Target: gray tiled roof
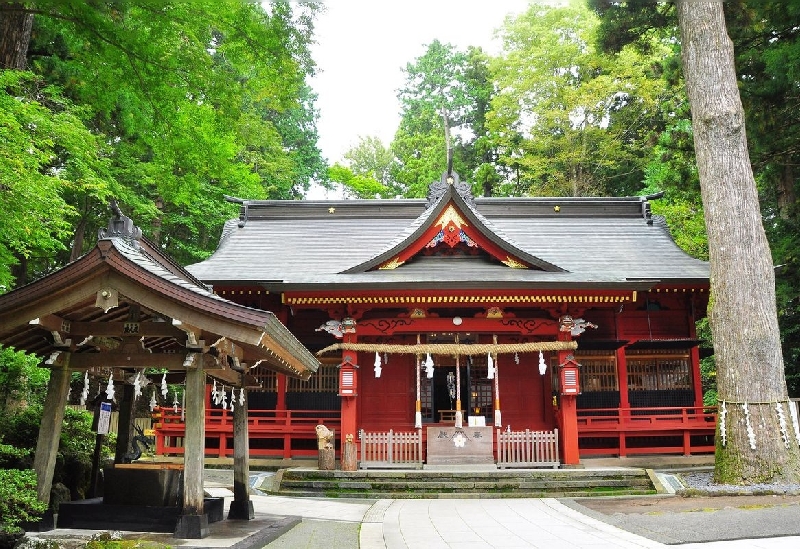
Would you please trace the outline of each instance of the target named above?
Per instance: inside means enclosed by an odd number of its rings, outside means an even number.
[[[475,198],[474,214],[496,234],[489,235],[565,271],[557,272],[510,268],[481,257],[420,256],[394,270],[343,273],[384,253],[419,231],[420,227],[433,222],[424,200],[254,201],[242,204],[248,216],[242,228],[236,219],[227,222],[218,250],[206,261],[186,267],[194,276],[210,284],[258,283],[274,289],[327,288],[334,284],[358,287],[437,287],[447,281],[459,282],[462,287],[521,286],[531,288],[631,286],[633,282],[657,280],[692,283],[708,282],[709,264],[689,257],[673,241],[662,218],[648,216],[645,200],[639,197],[616,198]]]

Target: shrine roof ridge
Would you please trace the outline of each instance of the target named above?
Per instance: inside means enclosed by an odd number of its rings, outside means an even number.
[[[426,209],[427,201],[421,198],[307,200],[250,200],[229,198],[229,201],[240,203],[240,220],[250,220],[288,216],[309,218],[335,216],[416,218]],[[631,196],[627,197],[476,197],[474,208],[482,214],[494,217],[529,217],[533,216],[566,217],[576,216],[585,217],[646,217],[645,206],[648,202],[647,197]]]

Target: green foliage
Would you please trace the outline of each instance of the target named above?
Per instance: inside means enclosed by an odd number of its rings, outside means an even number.
[[[368,177],[388,187],[397,189],[391,177],[391,170],[395,160],[390,150],[386,148],[377,136],[360,137],[358,143],[343,155],[349,168],[355,175]]]
[[[20,523],[36,521],[46,510],[46,505],[37,499],[36,482],[36,476],[33,470],[0,470],[0,526],[7,531],[18,528]]]
[[[92,538],[86,543],[85,549],[169,549],[171,546],[152,541],[135,539],[122,539],[114,533],[102,532],[92,536]]]
[[[234,0],[155,3],[145,0],[123,0],[106,4],[71,0],[36,0],[25,5],[35,12],[28,62],[32,74],[6,70],[0,74],[0,179],[12,192],[0,193],[0,207],[14,215],[0,218],[0,292],[12,285],[8,265],[20,260],[18,283],[38,276],[78,256],[94,245],[94,236],[108,218],[106,202],[113,195],[140,227],[182,264],[204,259],[216,246],[223,222],[235,214],[235,206],[225,203],[223,194],[253,198],[298,198],[312,179],[326,180],[325,166],[317,147],[315,97],[304,80],[315,71],[309,50],[318,3],[282,1],[257,3]],[[69,250],[61,242],[72,242]]]
[[[470,48],[466,51],[459,51],[453,46],[435,40],[426,46],[426,52],[405,67],[406,83],[398,94],[402,110],[400,124],[390,148],[395,158],[391,171],[392,178],[408,197],[424,197],[431,182],[438,181],[447,167],[447,134],[451,135],[449,146],[454,150],[454,170],[467,180],[478,183],[480,192],[491,194],[492,186],[497,179],[486,160],[493,157],[492,148],[486,141],[485,115],[493,90],[493,83],[489,74],[487,57],[479,48]],[[478,173],[478,168],[485,164],[484,169]]]
[[[20,469],[29,468],[32,464],[33,450],[26,448],[18,448],[8,444],[0,443],[0,469]]]
[[[49,370],[45,368],[40,368],[38,357],[0,345],[0,416],[6,413],[10,408],[25,405],[35,405],[43,403],[46,392],[46,387],[49,377]]]
[[[352,170],[337,163],[329,168],[328,175],[330,181],[341,184],[349,194],[357,198],[389,198],[393,196],[392,190],[373,178],[365,175],[356,175]]]
[[[532,3],[527,12],[507,21],[501,31],[505,53],[490,64],[498,93],[492,99],[487,123],[498,152],[497,162],[506,179],[500,187],[503,194],[565,196],[635,194],[640,188],[651,143],[662,122],[662,97],[666,95],[666,84],[660,77],[660,63],[673,48],[666,38],[651,40],[651,51],[645,54],[633,48],[626,48],[613,55],[604,55],[597,47],[598,18],[581,3],[573,2],[565,8]]]
[[[0,415],[0,430],[3,434],[3,442],[18,448],[34,450],[38,436],[39,428],[42,416],[42,405],[35,405],[22,408]]]
[[[645,187],[642,194],[650,194],[662,191],[666,194],[663,198],[652,203],[653,214],[663,215],[667,219],[670,232],[673,238],[680,247],[689,254],[699,259],[708,260],[708,245],[697,170],[694,156],[692,128],[686,112],[686,118],[679,118],[671,123],[661,134],[652,150],[649,163],[645,169]]]
[[[59,449],[54,474],[54,482],[61,482],[69,488],[74,499],[83,498],[89,485],[96,434],[91,430],[93,415],[89,412],[67,408],[62,425]],[[0,415],[0,433],[3,433],[2,443],[15,449],[8,452],[7,457],[9,461],[19,458],[17,466],[30,466],[38,437],[42,414],[42,406],[32,406]],[[105,438],[105,443],[101,450],[103,458],[113,457],[115,436]],[[0,446],[0,464],[3,458],[2,446]]]
[[[76,106],[42,78],[28,72],[0,70],[0,204],[4,213],[0,221],[0,292],[9,289],[13,282],[11,267],[22,260],[35,263],[34,272],[40,275],[53,267],[50,258],[66,249],[61,242],[68,240],[79,214],[73,198],[103,200],[110,192],[106,148],[102,141],[85,126],[88,110]]]

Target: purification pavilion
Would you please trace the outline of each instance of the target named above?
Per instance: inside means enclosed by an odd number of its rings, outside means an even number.
[[[97,505],[62,503],[59,509],[59,527],[70,527],[71,519],[85,521],[98,516],[102,521],[118,514],[130,530],[140,518],[144,529],[150,532],[155,524],[146,517],[152,515],[161,527],[173,528],[177,538],[201,538],[208,534],[208,522],[221,519],[222,509],[209,513],[203,487],[204,449],[206,420],[207,378],[236,387],[241,398],[230,409],[235,494],[228,518],[251,519],[254,515],[248,488],[247,394],[242,390],[250,384],[252,374],[267,370],[292,378],[307,379],[319,368],[319,362],[271,312],[249,308],[218,297],[141,235],[141,230],[113,204],[108,228],[101,231],[97,245],[83,257],[36,281],[0,296],[0,343],[41,356],[41,366],[51,370],[34,462],[39,500],[49,502],[63,420],[73,372],[86,379],[83,400],[88,400],[88,376],[101,379],[107,406],[100,414],[118,406],[120,418],[114,466],[105,469],[105,490]],[[171,383],[182,385],[182,462],[171,476],[159,464],[125,463],[133,428],[133,403],[144,388],[147,397],[154,396],[153,385],[170,375]],[[170,373],[151,375],[153,384],[145,389],[148,368]],[[167,482],[180,476],[179,487]],[[100,454],[97,446],[95,468]]]
[[[663,219],[650,213],[650,197],[475,198],[456,173],[446,173],[429,187],[428,199],[284,201],[229,200],[241,203],[240,216],[226,223],[217,250],[209,259],[186,268],[219,296],[256,309],[272,311],[306,347],[317,353],[323,365],[306,383],[277,372],[257,373],[260,388],[250,392],[250,454],[286,458],[317,454],[311,428],[319,421],[335,429],[339,447],[373,433],[419,433],[422,462],[431,463],[470,463],[499,460],[497,436],[505,432],[558,433],[558,462],[569,465],[593,454],[713,452],[714,413],[703,406],[696,321],[706,315],[709,286],[709,264],[686,255],[673,241]],[[207,451],[230,456],[225,414],[217,405],[218,414],[208,419],[207,435],[217,429],[218,440],[206,442]],[[181,428],[176,418],[160,425],[159,450],[170,454]]]

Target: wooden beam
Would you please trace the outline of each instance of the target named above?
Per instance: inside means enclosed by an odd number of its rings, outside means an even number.
[[[240,360],[244,359],[244,350],[242,346],[236,344],[226,337],[222,337],[209,347],[216,349],[221,354],[230,356]]]
[[[259,388],[260,386],[254,377],[248,374],[244,374],[230,369],[217,369],[215,370],[209,370],[205,373],[211,377],[223,382],[228,385],[237,386],[241,385],[241,376],[246,375],[245,379],[246,387],[251,388]]]
[[[173,326],[184,332],[187,337],[186,347],[189,349],[203,349],[203,344],[201,339],[202,335],[202,329],[196,326],[174,318],[172,321]]]
[[[33,325],[39,325],[51,331],[75,338],[79,337],[98,336],[114,337],[131,336],[154,337],[174,337],[182,342],[187,333],[165,322],[74,322],[55,315],[47,315],[28,322]]]
[[[78,371],[101,367],[139,369],[144,368],[161,368],[169,370],[186,370],[187,353],[128,353],[110,352],[88,353],[76,353],[60,352],[54,359],[52,354],[46,364],[54,368],[59,368],[68,363],[71,370]],[[219,367],[215,358],[206,354],[202,354],[202,368],[214,369]]]

